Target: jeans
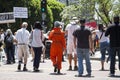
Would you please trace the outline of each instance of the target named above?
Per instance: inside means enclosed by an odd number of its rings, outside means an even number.
[[[33,47],[34,53],[34,58],[33,67],[35,68],[39,68],[39,65],[42,52],[42,47]]]
[[[118,64],[119,68],[120,71],[120,47],[113,47],[115,48],[110,48],[110,53],[111,57],[110,64],[110,72],[111,74],[115,74],[115,65],[116,59],[116,55],[118,55],[119,66]]]
[[[106,40],[105,42],[100,42],[100,47],[101,57],[101,61],[105,61],[105,58],[106,52],[107,50],[110,58],[110,55],[109,44]]]
[[[9,47],[4,48],[6,49],[7,58],[7,62],[10,63],[11,63],[12,59],[13,61],[12,56],[12,47],[7,48]]]
[[[89,49],[85,49],[77,48],[77,52],[78,62],[78,71],[79,75],[82,75],[84,70],[83,64],[83,60],[85,57],[86,66],[86,70],[88,74],[91,74],[91,69],[90,56]]]

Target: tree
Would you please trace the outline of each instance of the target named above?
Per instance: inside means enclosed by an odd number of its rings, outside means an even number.
[[[101,19],[101,23],[105,24],[107,27],[108,23],[112,23],[111,19],[110,18],[110,13],[112,9],[112,5],[113,7],[111,0],[98,0],[97,3],[97,5],[99,5],[98,9],[95,8],[95,10],[100,18]]]
[[[65,6],[65,5],[55,0],[48,0],[48,5],[52,11],[53,15],[53,22],[57,20],[57,21],[61,21],[62,17],[61,19],[60,14],[61,13]]]
[[[95,14],[94,10],[95,4],[94,0],[88,0],[90,1],[86,0],[79,0],[75,3],[70,3],[71,5],[65,7],[63,11],[61,13],[63,23],[64,21],[66,25],[67,23],[68,25],[69,20],[74,16],[75,16],[79,18],[84,18],[88,21],[94,20],[94,14]]]
[[[99,9],[95,8],[95,10],[100,18],[101,19],[101,23],[105,24],[107,26],[109,26],[107,25],[112,23],[112,20],[113,16],[118,15],[119,15],[120,11],[120,5],[119,7],[120,1],[120,0],[97,0],[97,2],[96,2],[99,7],[97,8]]]

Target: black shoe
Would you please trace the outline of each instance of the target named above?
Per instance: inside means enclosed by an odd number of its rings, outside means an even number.
[[[11,62],[9,61],[7,61],[6,64],[11,64]]]
[[[29,70],[25,67],[24,66],[23,71],[27,71]]]
[[[57,73],[60,74],[61,74],[60,71],[60,70],[59,68]]]
[[[74,66],[74,71],[77,71],[78,69],[78,67],[76,66]]]
[[[57,67],[54,67],[54,72],[57,72]]]
[[[57,72],[57,65],[54,65],[54,72]]]
[[[32,69],[35,71],[33,72],[37,72],[41,71],[37,68]]]
[[[110,73],[109,76],[111,77],[115,77],[115,74]]]
[[[16,63],[14,59],[12,62],[15,63]]]
[[[85,77],[91,77],[91,74],[86,74]]]
[[[75,77],[82,77],[82,74],[78,74],[80,75],[75,75]]]
[[[70,65],[68,70],[72,70],[72,65],[71,67]]]
[[[21,65],[18,65],[18,70],[21,70]]]
[[[34,72],[39,72],[41,70],[36,69],[38,70],[34,70]]]

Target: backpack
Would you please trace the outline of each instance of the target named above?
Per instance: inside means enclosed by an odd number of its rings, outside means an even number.
[[[6,47],[12,47],[13,45],[13,36],[5,36],[5,40],[4,40]]]

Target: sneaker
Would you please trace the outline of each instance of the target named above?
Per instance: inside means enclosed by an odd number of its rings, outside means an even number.
[[[115,75],[110,73],[109,75],[110,77],[114,77]]]
[[[21,65],[18,65],[18,70],[21,70]]]
[[[78,67],[76,66],[74,66],[74,71],[77,71],[78,69]]]
[[[24,66],[23,71],[27,71],[29,70],[25,67]]]
[[[70,65],[68,70],[72,70],[72,65],[71,67]]]

